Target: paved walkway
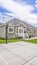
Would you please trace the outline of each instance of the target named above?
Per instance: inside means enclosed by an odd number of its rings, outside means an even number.
[[[13,43],[3,44],[0,45],[0,65],[37,65],[37,44],[28,43],[24,42],[17,42]]]

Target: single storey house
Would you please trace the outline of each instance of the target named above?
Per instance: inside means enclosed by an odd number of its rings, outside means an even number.
[[[5,23],[0,25],[0,37],[5,38],[6,38],[6,32],[7,32],[7,37],[10,38],[15,38],[20,37],[24,39],[37,36],[37,32],[35,27],[27,23],[26,24],[26,20],[25,22],[21,20],[14,18],[16,19],[11,19],[10,21],[6,22]],[[7,31],[6,31],[6,27],[7,27]]]

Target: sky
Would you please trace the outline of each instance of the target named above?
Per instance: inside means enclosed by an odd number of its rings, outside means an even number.
[[[35,26],[37,26],[37,0],[0,0],[0,22],[4,22],[3,23],[13,18],[17,18],[26,22]]]

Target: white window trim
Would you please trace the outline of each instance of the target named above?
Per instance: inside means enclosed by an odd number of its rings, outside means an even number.
[[[18,29],[16,26],[15,30],[15,34],[18,35],[17,30],[18,32],[17,28]]]
[[[15,33],[14,32],[14,28],[15,27],[8,27],[8,33]],[[12,28],[13,30],[12,32],[9,31],[9,28]]]
[[[18,35],[22,36],[20,35],[24,33],[24,28],[22,27],[18,27]],[[19,29],[23,29],[23,33],[19,33]]]

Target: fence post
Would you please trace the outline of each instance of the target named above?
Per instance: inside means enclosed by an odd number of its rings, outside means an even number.
[[[7,43],[8,35],[7,37],[8,31],[8,25],[6,25],[6,45]]]

